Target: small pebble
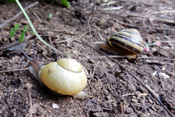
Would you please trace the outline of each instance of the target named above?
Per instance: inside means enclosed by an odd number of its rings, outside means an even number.
[[[160,78],[168,79],[169,77],[170,76],[166,74],[161,72],[162,73],[159,73]]]
[[[59,105],[54,103],[52,105],[53,110],[54,109],[58,109],[59,107]]]
[[[26,83],[25,87],[26,85],[26,88],[30,88],[29,89],[33,87],[33,85],[29,83]]]
[[[154,71],[152,75],[152,76],[156,76],[157,75],[157,71]]]

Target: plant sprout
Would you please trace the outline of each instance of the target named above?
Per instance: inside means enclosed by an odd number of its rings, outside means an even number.
[[[38,33],[34,27],[30,19],[27,14],[18,0],[15,0],[17,4],[23,13],[29,24],[32,30],[36,36],[41,42],[55,51],[60,55],[62,56],[66,56],[65,53],[62,52],[58,50],[43,40]]]
[[[67,7],[71,6],[70,5],[70,3],[66,0],[60,0],[63,5]]]
[[[54,15],[50,13],[48,16],[49,20],[51,20],[53,16]]]
[[[17,30],[22,31],[19,41],[22,42],[23,42],[25,35],[26,32],[33,32],[28,30],[27,31],[28,25],[26,25],[25,24],[24,29],[19,29],[19,24],[16,24],[13,29],[10,30],[10,38],[12,38],[15,34],[15,33]]]

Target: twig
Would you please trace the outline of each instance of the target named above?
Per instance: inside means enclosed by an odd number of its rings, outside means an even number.
[[[162,60],[175,61],[175,59],[163,58],[158,57],[160,58],[157,57],[139,57],[137,58],[146,59],[151,59]]]
[[[95,77],[94,76],[94,72],[95,74],[96,69],[98,66],[99,62],[98,61],[95,65],[94,69],[90,75],[91,78]]]
[[[122,95],[123,97],[133,95],[135,95],[135,93],[130,93],[128,94],[124,94]]]
[[[40,21],[42,20],[40,18],[35,11],[31,8],[30,9],[37,18],[39,22]]]
[[[163,90],[165,89],[164,82],[163,84],[162,78],[161,78],[159,73],[161,72],[157,71],[157,76],[161,83]]]
[[[175,41],[168,40],[166,41],[161,41],[161,43],[175,43]]]
[[[19,17],[22,13],[22,11],[19,12],[19,13],[9,19],[4,22],[5,23],[0,24],[0,29],[4,28],[5,26],[11,22]],[[25,11],[32,7],[33,7],[39,3],[40,2],[35,2],[31,4],[24,9]]]
[[[150,59],[163,60],[171,61],[175,61],[175,59],[164,58],[150,57],[138,57],[138,59]],[[84,60],[95,59],[106,58],[106,56],[94,56],[96,57],[82,58],[78,60]],[[126,58],[129,56],[122,56],[121,56],[112,55],[108,57],[112,58]]]
[[[90,32],[88,31],[84,33],[77,38],[70,39],[67,41],[67,45],[68,45],[72,44],[70,43],[76,40],[80,39],[84,36]]]
[[[32,101],[31,94],[29,86],[27,86],[29,98],[30,105],[29,113],[29,117],[32,117],[32,111],[30,111],[30,110],[32,107]]]
[[[88,20],[88,26],[90,34],[90,37],[92,37],[92,32],[90,24],[90,22],[92,15],[91,15]],[[92,47],[92,38],[90,38],[90,44]],[[92,52],[91,56],[93,56],[93,49],[91,49],[91,54]]]
[[[52,46],[53,46],[53,41],[52,43],[51,37],[49,37],[49,41]],[[55,57],[56,55],[56,60],[58,60],[58,57],[55,51],[54,50]]]
[[[74,35],[76,34],[68,32],[65,30],[56,30],[44,29],[37,29],[37,31],[45,31],[56,32],[65,34]]]
[[[24,68],[20,69],[12,69],[8,70],[0,71],[0,73],[13,72],[18,71],[22,71],[29,70],[29,68]]]
[[[126,23],[122,22],[115,18],[114,21],[115,21],[125,26],[137,28],[138,26]]]
[[[102,10],[106,11],[109,10],[107,11],[112,10],[119,10],[123,8],[123,6],[119,6],[117,7],[113,7],[103,8]]]
[[[175,10],[171,10],[173,11],[163,11],[151,12],[147,12],[148,15],[144,16],[143,14],[144,17],[143,22],[143,26],[146,28],[145,22],[147,18],[151,19],[151,16],[154,15],[158,14],[162,14],[167,13],[165,14],[169,13],[167,14],[171,13],[175,13]],[[167,23],[174,24],[175,22],[174,20],[170,20],[161,18],[154,18],[153,20],[161,21]]]
[[[39,108],[39,104],[33,104],[32,102],[31,91],[30,90],[32,86],[28,85],[27,84],[28,93],[30,106],[29,111],[29,117],[32,117],[33,114],[37,112],[37,108]]]
[[[160,27],[162,28],[154,27],[146,27],[134,25],[126,23],[123,22],[116,19],[113,19],[120,24],[121,24],[128,27],[135,28],[144,28],[148,29],[161,30],[166,30],[175,31],[175,29],[168,28],[164,28]]]
[[[84,58],[78,59],[80,60],[84,60],[95,59],[99,59],[106,58],[106,56],[96,56],[94,57]],[[125,56],[110,56],[108,57],[115,58],[128,58]]]
[[[161,14],[166,14],[175,13],[175,10],[170,10],[172,11],[163,11],[151,12],[147,12],[147,15],[143,14],[137,14],[131,13],[127,15],[131,16],[144,18],[143,21],[143,26],[146,28],[145,22],[148,17],[150,20],[152,15]],[[166,23],[175,24],[175,21],[174,20],[170,20],[161,18],[154,18],[154,20],[161,21]]]
[[[139,78],[131,73],[131,72],[128,71],[127,68],[123,67],[120,63],[116,62],[115,60],[111,58],[103,52],[95,48],[94,48],[87,44],[82,42],[80,42],[76,40],[77,41],[73,41],[75,42],[86,46],[93,49],[98,52],[102,54],[108,58],[110,60],[118,65],[125,71],[129,74],[137,81],[150,93],[152,97],[154,97],[159,104],[173,117],[175,117],[173,114],[173,113],[170,112],[168,108],[166,108],[166,106],[155,96],[149,88],[147,84],[146,86],[143,81],[139,80],[141,79]]]
[[[42,31],[55,32],[66,34],[72,35],[76,35],[76,34],[68,32],[65,30],[58,30],[44,29],[36,29],[36,31]],[[10,30],[10,28],[4,28],[4,30]],[[27,29],[29,31],[33,31],[31,29]],[[24,30],[22,29],[18,28],[20,29],[17,30]]]
[[[123,117],[124,113],[123,109],[123,105],[121,101],[120,103],[120,107],[121,113],[120,117]]]
[[[18,41],[14,42],[8,45],[4,45],[3,47],[0,47],[0,51],[3,51],[9,49],[7,48],[11,48],[20,44],[20,43],[21,42]],[[23,40],[23,44],[27,41],[35,37],[35,35],[28,35],[24,41]]]

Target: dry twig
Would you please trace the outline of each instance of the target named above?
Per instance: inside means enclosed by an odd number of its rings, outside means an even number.
[[[2,29],[8,24],[19,17],[22,13],[22,11],[20,11],[20,12],[11,18],[5,21],[4,23],[0,24],[0,29]],[[39,3],[40,2],[35,2],[31,4],[24,9],[25,11],[32,7],[33,7]]]
[[[123,117],[124,113],[123,109],[123,105],[121,101],[120,103],[120,107],[121,113],[120,117]]]
[[[90,24],[90,22],[92,15],[91,15],[88,20],[88,26],[90,34],[91,38],[92,36],[92,32]],[[90,40],[90,44],[92,47],[92,37]],[[93,57],[93,50],[92,48],[91,51],[92,54],[91,54]]]
[[[138,57],[138,59],[150,59],[161,60],[174,61],[175,61],[175,59],[166,58],[162,58],[158,57],[160,58],[156,57]],[[106,56],[94,56],[96,57],[92,57],[80,59],[78,60],[83,60],[96,59],[106,58]],[[121,56],[111,55],[108,57],[113,58],[127,58],[127,56]]]
[[[151,12],[153,11],[148,11],[146,17],[144,14],[143,17],[144,17],[143,22],[143,26],[146,27],[145,22],[148,17],[150,19],[152,15],[163,14],[170,14],[175,13],[175,10],[169,10],[167,11],[157,11]],[[175,22],[174,20],[165,19],[161,18],[152,18],[155,20],[164,22],[174,24]]]
[[[30,106],[29,112],[29,116],[32,117],[32,112],[30,110],[32,107],[32,101],[31,94],[29,86],[27,86],[29,98]]]
[[[96,69],[98,66],[99,62],[97,62],[94,67],[94,69],[90,75],[91,78],[95,77],[94,76],[94,72],[95,74]]]
[[[143,29],[144,28],[148,29],[161,30],[159,31],[166,30],[175,31],[175,29],[168,28],[164,28],[160,27],[161,28],[157,27],[150,27],[146,26],[148,27],[139,26],[131,24],[125,23],[121,21],[117,20],[119,19],[114,19],[117,23],[118,21],[118,23],[131,28],[138,28]],[[140,16],[138,17],[144,17],[142,16],[138,15]]]
[[[42,20],[40,18],[35,11],[31,8],[30,9],[37,18],[39,22],[40,21]]]
[[[23,68],[21,69],[13,69],[0,71],[0,73],[13,72],[18,71],[22,71],[29,70],[29,68]]]
[[[29,112],[29,117],[32,117],[33,114],[36,113],[37,109],[39,108],[39,104],[34,104],[32,103],[32,99],[30,89],[31,88],[28,84],[27,86],[29,98],[30,107]]]

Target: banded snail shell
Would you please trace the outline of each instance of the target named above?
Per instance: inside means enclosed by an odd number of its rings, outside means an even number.
[[[126,29],[122,30],[120,32],[116,33],[107,40],[108,44],[113,48],[121,50],[127,53],[136,54],[141,53],[139,52],[143,52],[145,45],[145,43],[142,38],[139,32],[137,31],[139,30],[133,29]]]

